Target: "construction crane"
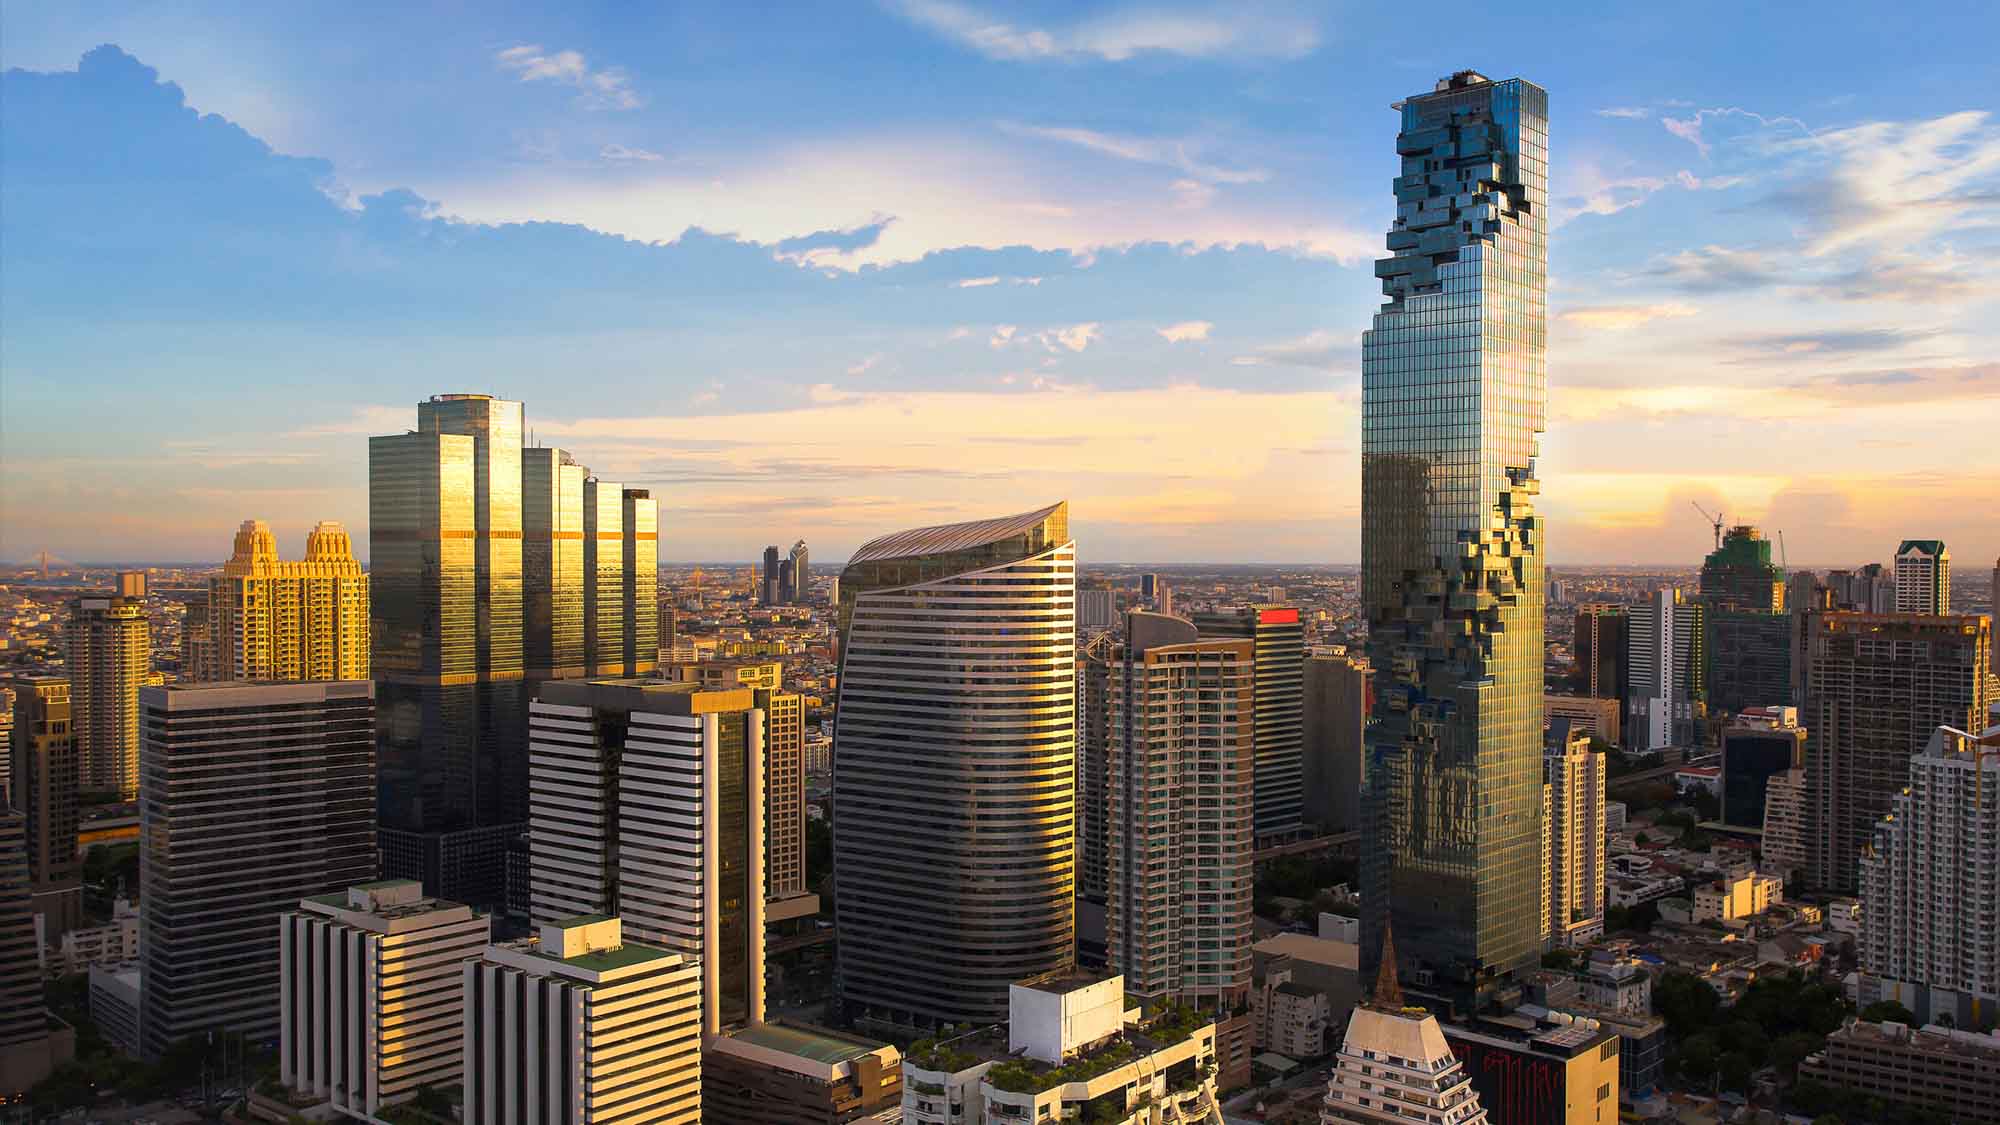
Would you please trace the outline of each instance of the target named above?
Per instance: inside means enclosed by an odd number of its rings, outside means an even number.
[[[1781,568],[1789,573],[1789,568],[1788,559],[1784,543],[1784,534],[1781,528],[1777,532],[1778,542],[1781,558]]]
[[[1691,501],[1691,505],[1712,524],[1715,544],[1715,549],[1719,551],[1723,534],[1724,518],[1722,514],[1710,513],[1697,502]]]

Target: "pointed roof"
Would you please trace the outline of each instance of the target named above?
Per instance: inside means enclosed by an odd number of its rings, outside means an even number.
[[[1042,530],[1051,545],[1068,540],[1066,500],[1041,509],[995,519],[912,529],[879,537],[861,545],[849,559],[847,565],[962,551]]]
[[[1397,972],[1391,922],[1385,918],[1378,974],[1372,995],[1372,1003],[1378,1008],[1389,1011],[1398,1011],[1405,1006]]]

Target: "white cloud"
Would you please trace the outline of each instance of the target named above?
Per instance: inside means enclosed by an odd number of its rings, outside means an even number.
[[[1202,341],[1207,339],[1213,327],[1213,323],[1206,321],[1184,321],[1156,330],[1160,336],[1172,343],[1179,343],[1191,341]]]
[[[600,158],[614,162],[637,162],[648,163],[660,162],[665,159],[661,154],[644,149],[614,143],[606,145],[600,150]]]
[[[1316,50],[1322,38],[1316,22],[1299,14],[1240,3],[1223,12],[1182,12],[1128,8],[1060,26],[1013,23],[957,0],[891,0],[890,7],[916,24],[990,58],[1008,61],[1092,60],[1123,61],[1148,52],[1200,58],[1237,57],[1299,58]]]
[[[1350,372],[1358,369],[1360,362],[1360,340],[1358,334],[1338,334],[1322,329],[1303,336],[1258,347],[1251,353],[1232,357],[1231,364],[1235,366],[1270,366],[1295,367],[1334,372]]]
[[[1644,107],[1606,107],[1594,111],[1598,116],[1621,119],[1645,119],[1651,116],[1652,111]]]
[[[1100,325],[1096,322],[1087,322],[1054,331],[1054,338],[1061,346],[1073,352],[1082,352],[1094,341],[1101,338]]]
[[[1184,140],[1147,138],[1105,133],[1084,128],[1039,126],[1002,122],[999,128],[1014,135],[1064,143],[1115,158],[1176,169],[1206,183],[1243,184],[1267,182],[1271,177],[1270,171],[1260,168],[1227,168],[1203,162],[1192,152],[1193,144]]]
[[[631,87],[629,76],[619,67],[592,69],[583,55],[575,50],[547,52],[538,44],[523,44],[501,50],[495,54],[495,62],[501,69],[515,73],[521,82],[550,81],[577,89],[577,104],[592,110],[631,110],[643,105],[643,99]]]
[[[1004,346],[1013,340],[1018,330],[1017,326],[1009,324],[995,325],[989,341],[989,346],[996,349]]]
[[[974,288],[992,286],[998,284],[1000,278],[996,276],[987,276],[975,278],[962,279],[953,283],[956,288]]]
[[[1732,106],[1700,109],[1690,116],[1682,118],[1662,116],[1660,122],[1669,133],[1693,144],[1705,159],[1711,155],[1713,144],[1705,135],[1704,128],[1710,120],[1740,118],[1752,121],[1763,128],[1790,127],[1810,136],[1814,131],[1798,118],[1784,115],[1767,116],[1748,110]]]
[[[1655,320],[1684,318],[1697,315],[1699,310],[1692,306],[1676,301],[1659,304],[1579,307],[1562,311],[1558,315],[1561,320],[1589,329],[1623,332]]]
[[[876,367],[884,357],[880,353],[872,354],[857,362],[848,366],[845,371],[848,376],[859,376],[865,374]]]

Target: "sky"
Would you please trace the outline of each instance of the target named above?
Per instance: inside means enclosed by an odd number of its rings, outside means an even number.
[[[1990,50],[2000,19],[1991,3],[1555,5],[1426,14],[1375,3],[1090,4],[923,0],[813,4],[200,4],[80,2],[0,5],[0,559],[221,559],[241,519],[268,519],[292,558],[315,520],[342,519],[366,543],[366,436],[411,429],[420,398],[470,390],[522,400],[537,440],[569,449],[602,478],[657,489],[664,559],[734,561],[803,536],[822,560],[899,528],[1010,513],[1066,497],[1085,562],[1351,562],[1358,559],[1359,336],[1381,299],[1371,269],[1393,215],[1395,102],[1464,67],[1544,85],[1552,104],[1550,418],[1539,467],[1550,564],[1697,563],[1712,535],[1695,505],[1784,533],[1788,557],[1812,566],[1887,561],[1902,538],[1945,538],[1961,568],[2000,556],[2000,131]]]

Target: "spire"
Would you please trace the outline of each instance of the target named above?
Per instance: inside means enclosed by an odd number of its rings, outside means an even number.
[[[1404,1005],[1397,972],[1391,922],[1385,918],[1378,974],[1372,996],[1372,1004],[1379,1009],[1390,1011],[1400,1010]]]

